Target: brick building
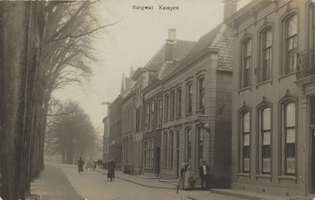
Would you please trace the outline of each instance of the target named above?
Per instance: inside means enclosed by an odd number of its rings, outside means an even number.
[[[306,196],[315,192],[315,180],[314,165],[315,161],[314,134],[314,97],[315,91],[314,74],[314,4],[310,1],[252,1],[228,19],[225,24],[234,28],[234,56],[233,79],[233,106],[232,115],[233,123],[232,131],[232,188],[242,190],[276,195],[291,196],[299,195]]]

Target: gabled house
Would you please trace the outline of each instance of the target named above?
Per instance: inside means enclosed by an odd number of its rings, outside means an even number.
[[[232,79],[233,61],[233,29],[222,23],[199,39],[199,40],[183,60],[176,65],[172,66],[170,74],[161,74],[163,87],[163,104],[164,102],[162,125],[161,164],[161,173],[160,177],[166,179],[173,179],[179,177],[180,167],[182,163],[188,161],[197,177],[199,175],[198,171],[202,161],[206,161],[209,165],[212,176],[211,181],[217,183],[212,186],[228,188],[230,184],[231,146],[231,126],[232,120],[231,116],[232,106],[232,88],[233,83]],[[227,1],[225,8],[226,17],[236,12],[236,5],[234,1]]]
[[[155,176],[159,176],[161,171],[161,137],[162,131],[163,99],[163,86],[161,83],[162,78],[173,70],[173,66],[177,65],[187,54],[196,43],[196,42],[180,40],[176,39],[176,29],[168,29],[168,38],[165,44],[160,49],[144,67],[148,72],[148,80],[149,84],[142,89],[143,101],[143,119],[144,117],[143,126],[143,168],[145,174],[154,174]]]

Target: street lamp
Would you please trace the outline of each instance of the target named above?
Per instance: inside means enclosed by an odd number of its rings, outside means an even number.
[[[210,132],[210,128],[208,123],[207,125],[208,117],[208,116],[204,114],[200,115],[199,114],[198,118],[202,125],[202,129],[203,127],[209,134]]]

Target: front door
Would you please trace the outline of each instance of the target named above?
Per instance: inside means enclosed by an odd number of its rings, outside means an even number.
[[[160,149],[158,146],[156,149],[156,167],[155,165],[156,171],[156,173],[159,177],[160,171]]]
[[[311,179],[311,193],[315,193],[315,129],[313,129],[312,132],[312,155],[311,170],[312,174]]]

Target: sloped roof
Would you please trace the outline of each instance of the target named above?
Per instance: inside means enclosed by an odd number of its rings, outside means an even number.
[[[220,33],[221,28],[223,27],[223,22],[206,34],[199,39],[196,44],[187,55],[183,60],[181,64],[181,65],[187,62],[193,58],[199,53],[203,50],[211,46],[214,41],[219,33]]]
[[[177,40],[175,41],[173,48],[173,60],[180,60],[184,58],[191,49],[191,48],[197,43],[193,41]],[[166,47],[165,43],[158,51],[145,66],[144,68],[148,69],[149,70],[154,70],[158,72],[162,69],[162,67],[165,63],[165,45]],[[158,77],[159,73],[156,73],[153,78],[153,79]]]

